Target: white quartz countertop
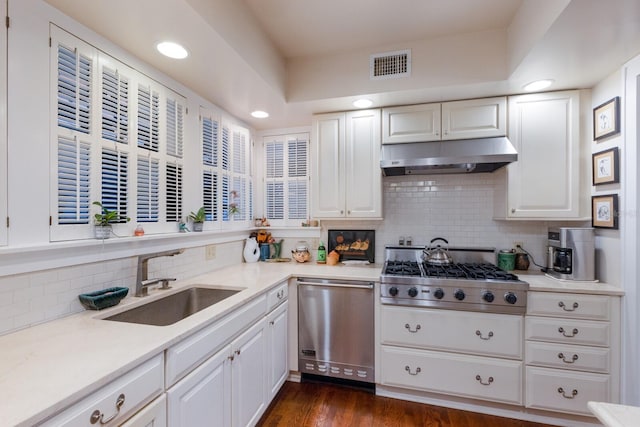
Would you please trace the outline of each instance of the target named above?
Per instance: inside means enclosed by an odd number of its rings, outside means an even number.
[[[172,291],[151,290],[149,297],[139,298],[128,296],[118,306],[100,311],[88,311],[25,329],[0,337],[0,411],[3,426],[30,426],[49,417],[101,387],[201,328],[212,323],[283,281],[293,277],[325,277],[333,279],[379,281],[381,265],[357,266],[331,266],[308,263],[259,263],[240,264],[174,283]],[[106,321],[101,319],[152,300],[195,284],[239,288],[244,290],[171,326],[156,326]],[[530,290],[623,295],[622,290],[607,284],[564,283],[540,274],[524,274],[517,272],[521,279],[530,283]]]
[[[588,402],[588,406],[591,411],[605,427],[637,427],[640,423],[640,407],[600,402]]]

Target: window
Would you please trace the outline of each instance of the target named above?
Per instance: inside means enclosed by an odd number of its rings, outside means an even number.
[[[219,225],[233,221],[248,221],[252,219],[253,200],[250,165],[250,143],[248,130],[232,123],[221,124],[220,120],[214,113],[203,108],[201,112],[201,117],[202,175],[202,189],[203,203],[207,216],[207,220]]]
[[[294,135],[272,136],[264,138],[265,180],[265,215],[275,225],[297,225],[300,221],[308,218],[309,206],[309,134],[296,134]]]
[[[183,169],[184,122],[186,100],[181,96],[77,38],[52,25],[51,29],[53,54],[51,58],[53,107],[56,112],[52,142],[56,156],[52,160],[52,167],[58,179],[52,185],[53,196],[51,240],[60,240],[88,238],[93,237],[92,216],[95,211],[92,202],[98,200],[107,208],[133,219],[133,225],[123,220],[113,228],[117,235],[131,235],[136,222],[145,223],[145,233],[177,232],[177,223],[183,219]]]

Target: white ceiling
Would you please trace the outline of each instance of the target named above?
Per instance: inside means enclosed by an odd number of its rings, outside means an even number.
[[[618,69],[630,58],[640,53],[640,1],[636,0],[376,0],[135,0],[88,1],[84,0],[44,0],[56,8],[257,129],[270,129],[310,125],[312,113],[353,109],[351,102],[362,95],[372,99],[375,107],[517,93],[523,84],[538,78],[552,78],[556,82],[551,89],[588,88]],[[412,74],[409,78],[378,81],[369,80],[368,60],[371,54],[400,49],[412,49]],[[154,49],[156,42],[170,38],[183,43],[190,52],[189,58],[180,62],[161,57]],[[254,109],[266,109],[272,116],[264,120],[252,119],[249,114]]]

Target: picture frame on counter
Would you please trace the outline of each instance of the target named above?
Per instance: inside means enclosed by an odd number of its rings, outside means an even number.
[[[610,194],[604,195],[592,196],[592,227],[596,228],[613,229],[618,229],[618,218],[619,214],[618,209],[618,194]]]
[[[620,178],[619,175],[619,149],[616,147],[610,149],[592,154],[592,181],[594,186],[598,185],[614,183],[619,183]]]
[[[620,97],[615,97],[610,100],[598,106],[593,109],[593,126],[594,140],[598,142],[601,140],[620,133]]]

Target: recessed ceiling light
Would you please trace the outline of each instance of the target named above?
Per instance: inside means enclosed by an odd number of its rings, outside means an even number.
[[[164,41],[165,42],[158,43],[156,47],[159,52],[168,57],[176,59],[183,59],[187,57],[188,53],[186,49],[182,46],[174,42]]]
[[[251,112],[251,116],[252,116],[255,118],[265,118],[269,117],[269,114],[267,112],[259,110],[258,110]]]
[[[373,103],[370,99],[359,99],[355,101],[354,100],[353,105],[357,108],[366,108],[370,107]]]
[[[550,86],[553,82],[554,81],[550,79],[546,79],[544,80],[539,80],[529,83],[522,88],[526,91],[538,91],[546,88]]]

